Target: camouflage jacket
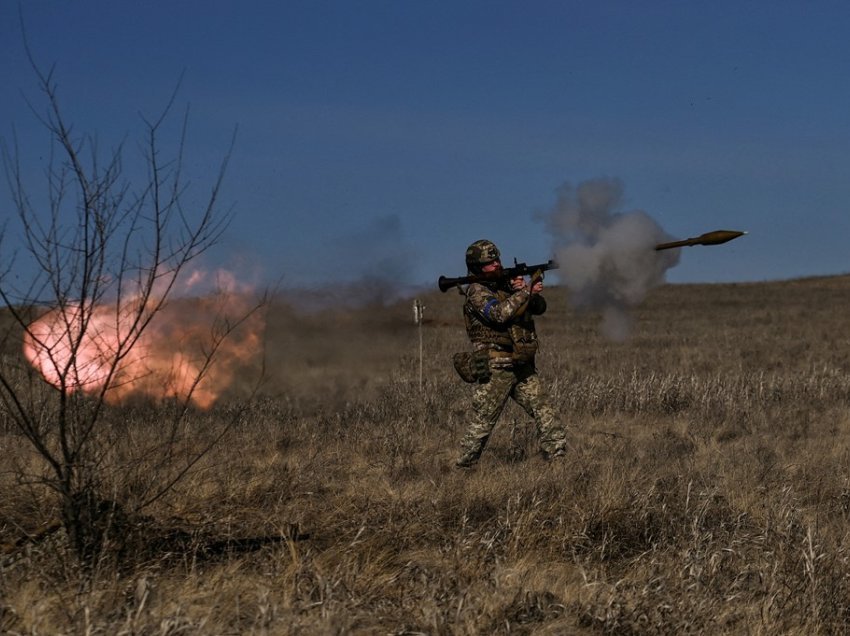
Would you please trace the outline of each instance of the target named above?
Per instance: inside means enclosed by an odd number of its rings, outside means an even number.
[[[540,294],[531,295],[528,290],[513,291],[493,285],[473,283],[466,290],[466,301],[463,309],[467,333],[475,351],[490,350],[490,364],[495,368],[508,368],[516,364],[533,363],[538,345],[533,316],[543,314],[546,309],[546,301]]]

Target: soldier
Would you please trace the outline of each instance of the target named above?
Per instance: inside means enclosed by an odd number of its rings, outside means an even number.
[[[471,467],[477,462],[509,397],[513,398],[535,421],[542,455],[546,460],[565,455],[566,437],[564,428],[558,424],[536,371],[535,360],[538,345],[533,316],[545,313],[547,303],[541,294],[543,282],[533,279],[531,288],[522,276],[508,280],[470,284],[466,291],[466,301],[463,308],[467,332],[474,349],[473,356],[486,367],[484,373],[478,373],[478,382],[473,390],[472,410],[466,433],[461,443],[462,453],[456,463],[459,468]],[[466,250],[466,262],[470,275],[499,272],[502,268],[499,250],[490,240],[478,240]]]

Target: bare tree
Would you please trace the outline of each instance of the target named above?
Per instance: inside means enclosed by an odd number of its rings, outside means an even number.
[[[47,106],[45,114],[32,110],[53,139],[46,174],[46,194],[35,200],[26,179],[17,137],[3,147],[3,162],[20,228],[20,247],[10,255],[9,227],[0,232],[0,255],[6,266],[0,273],[0,296],[12,326],[3,337],[5,341],[14,331],[38,357],[44,379],[6,355],[0,367],[0,402],[6,425],[26,438],[44,467],[36,479],[56,493],[71,547],[83,561],[91,561],[101,546],[105,525],[119,506],[102,492],[102,469],[115,433],[104,431],[111,396],[128,383],[138,381],[141,371],[129,363],[141,340],[163,309],[186,266],[219,240],[231,216],[218,211],[219,193],[232,147],[227,151],[208,194],[198,209],[189,211],[185,203],[188,183],[182,171],[188,116],[184,116],[174,158],[163,160],[160,136],[174,103],[175,94],[157,118],[142,118],[145,133],[140,145],[147,174],[140,185],[128,183],[122,168],[122,146],[101,157],[95,137],[77,134],[63,116],[53,72],[43,72],[29,57]],[[262,302],[257,303],[237,318],[218,321],[209,341],[162,434],[161,448],[144,452],[172,460],[181,422],[219,347]],[[148,483],[137,504],[148,505],[180,479],[208,448],[195,449],[160,483]],[[49,329],[36,317],[50,315]],[[24,257],[24,277],[17,269]],[[90,359],[93,345],[98,359]]]

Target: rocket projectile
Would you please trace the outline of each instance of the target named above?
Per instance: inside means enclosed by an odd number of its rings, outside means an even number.
[[[702,234],[697,237],[689,238],[682,240],[659,244],[654,247],[656,251],[688,246],[701,245],[715,245],[727,242],[746,234],[746,232],[725,230],[718,230]]]

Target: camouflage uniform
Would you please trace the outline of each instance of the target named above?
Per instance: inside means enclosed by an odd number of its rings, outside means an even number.
[[[565,429],[558,424],[535,368],[535,356],[539,345],[532,316],[544,314],[547,302],[540,294],[532,294],[526,289],[515,291],[495,283],[473,283],[468,286],[463,310],[468,335],[475,351],[487,353],[491,375],[489,380],[475,385],[473,392],[472,409],[466,433],[461,443],[462,454],[456,463],[461,467],[470,466],[478,460],[509,397],[513,398],[535,421],[541,450],[545,458],[563,455],[566,443]]]

